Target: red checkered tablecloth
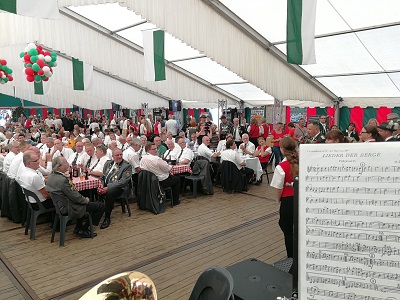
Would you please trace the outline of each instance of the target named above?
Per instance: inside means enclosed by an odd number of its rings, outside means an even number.
[[[78,191],[86,190],[91,189],[97,189],[100,194],[103,188],[102,182],[98,178],[90,176],[89,175],[88,180],[80,180],[80,178],[73,178],[73,182]]]
[[[170,172],[171,175],[183,173],[189,172],[187,173],[192,173],[191,169],[189,165],[176,165],[175,167],[174,165],[170,171]]]

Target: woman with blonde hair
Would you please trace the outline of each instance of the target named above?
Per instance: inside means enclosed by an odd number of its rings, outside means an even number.
[[[376,118],[373,118],[369,119],[369,120],[367,125],[371,125],[375,127],[379,126],[379,124]]]
[[[289,137],[284,137],[279,142],[280,150],[285,156],[282,162],[276,167],[271,184],[272,187],[276,188],[276,196],[279,203],[280,201],[280,206],[279,215],[280,213],[279,225],[284,234],[285,244],[288,257],[293,257],[293,239],[294,235],[293,231],[294,222],[293,224],[294,212],[294,190],[293,186],[287,186],[287,184],[292,184],[296,176],[298,176],[299,170],[299,157],[295,140]]]

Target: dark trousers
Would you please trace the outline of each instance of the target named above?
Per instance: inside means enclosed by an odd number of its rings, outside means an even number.
[[[101,218],[105,210],[105,206],[104,203],[100,202],[89,202],[86,206],[86,211],[90,213],[92,218],[92,221],[93,225],[98,226]],[[85,220],[85,217],[82,218],[78,219],[76,223],[76,230],[89,230],[90,223],[87,220],[84,226],[83,224]]]
[[[117,199],[121,197],[125,192],[125,189],[119,188],[111,188],[113,187],[109,188],[108,189],[106,193],[105,210],[105,216],[106,218],[110,218],[111,213],[114,207],[115,198],[116,199]]]
[[[241,170],[240,169],[241,173],[245,174],[247,179],[247,182],[249,182],[252,178],[254,174],[254,170],[246,167],[244,167]]]
[[[54,206],[52,200],[53,199],[47,199],[44,201],[40,203],[47,209],[49,208],[53,208]],[[31,208],[32,206],[33,210],[38,211],[39,209],[39,207],[37,203],[31,203]]]
[[[293,221],[294,215],[294,208],[293,203],[294,199],[292,195],[288,197],[282,197],[280,203],[281,201],[279,213],[280,213],[279,225],[284,234],[285,244],[288,258],[293,258],[293,249],[294,245],[293,241],[294,235],[294,225]]]
[[[179,176],[175,176],[171,175],[166,179],[164,180],[159,182],[160,184],[163,188],[170,187],[172,188],[172,191],[174,202],[179,202],[180,184],[180,178]]]

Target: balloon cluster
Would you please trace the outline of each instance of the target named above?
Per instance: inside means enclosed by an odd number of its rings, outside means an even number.
[[[8,67],[7,66],[7,62],[6,60],[0,59],[0,83],[3,84],[7,83],[8,81],[12,81],[13,79],[13,77],[11,75],[13,71]]]
[[[53,70],[52,68],[57,66],[57,56],[55,52],[44,51],[41,45],[37,46],[33,43],[29,43],[27,47],[25,48],[25,52],[21,52],[20,55],[21,59],[24,63],[24,73],[26,74],[26,78],[28,82],[34,82],[39,83],[42,81],[48,81],[53,74]]]

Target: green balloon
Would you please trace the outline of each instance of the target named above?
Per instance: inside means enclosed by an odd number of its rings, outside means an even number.
[[[30,57],[30,61],[33,63],[36,63],[38,59],[38,56],[35,55]]]
[[[6,84],[9,80],[7,77],[3,79]]]
[[[24,57],[25,52],[24,54],[24,52],[20,52],[19,57],[20,55],[20,58]]]
[[[28,54],[32,55],[30,56],[34,56],[38,55],[38,51],[35,49],[30,49],[28,52]]]
[[[53,51],[49,53],[51,54],[49,55],[53,56],[57,56],[56,52]]]
[[[39,65],[35,63],[35,64],[32,65],[32,69],[36,72],[40,70],[40,66]]]
[[[56,56],[52,56],[52,60],[50,61],[54,62],[58,59],[57,58]]]
[[[54,64],[51,60],[49,63],[48,61],[48,66],[51,67],[55,66],[54,65]]]
[[[42,79],[40,75],[35,75],[34,78],[35,81],[39,81],[39,83]]]
[[[45,75],[43,75],[41,76],[42,80],[46,79],[48,77]]]
[[[26,64],[27,69],[28,67],[32,67],[32,64]]]

